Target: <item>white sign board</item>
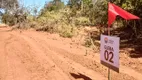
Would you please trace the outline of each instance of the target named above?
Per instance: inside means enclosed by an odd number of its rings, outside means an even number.
[[[106,66],[109,67],[109,68],[114,70],[115,71],[119,72],[119,44],[120,38],[118,37],[114,37],[103,35],[101,35],[101,40],[100,55],[101,63]]]

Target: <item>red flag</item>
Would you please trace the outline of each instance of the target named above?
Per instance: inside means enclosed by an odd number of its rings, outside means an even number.
[[[126,11],[112,3],[109,2],[108,13],[108,27],[110,27],[110,26],[115,20],[117,15],[118,15],[127,20],[134,19],[140,19],[140,18]]]

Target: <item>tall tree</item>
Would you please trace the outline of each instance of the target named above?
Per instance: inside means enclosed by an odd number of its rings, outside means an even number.
[[[81,1],[83,0],[69,0],[68,3],[68,4],[70,7],[71,8],[78,10],[81,8]]]
[[[0,0],[0,8],[2,8],[8,10],[14,9],[19,7],[18,0]]]
[[[49,10],[49,11],[62,9],[64,7],[64,3],[60,0],[55,0],[51,1],[45,4],[44,10],[45,9]]]

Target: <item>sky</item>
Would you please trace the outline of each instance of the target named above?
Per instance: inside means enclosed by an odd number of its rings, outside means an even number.
[[[45,3],[47,2],[54,1],[52,0],[18,0],[21,2],[19,3],[25,6],[26,7],[30,7],[28,6],[33,7],[34,7],[34,4],[37,8],[38,6],[38,10],[39,12],[41,8],[43,8]],[[67,1],[69,0],[62,0],[66,5],[67,3]]]

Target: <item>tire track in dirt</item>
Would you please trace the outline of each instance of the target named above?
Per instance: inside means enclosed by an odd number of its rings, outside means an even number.
[[[50,80],[48,79],[53,80],[70,80],[70,78],[68,78],[68,76],[61,71],[63,70],[61,70],[48,58],[39,46],[40,45],[37,45],[33,42],[35,41],[30,41],[29,39],[25,37],[21,37],[22,35],[18,36],[17,37],[17,38],[21,38],[20,41],[22,41],[21,44],[22,42],[25,44],[22,45],[26,44],[31,47],[30,50],[34,50],[30,52],[30,54],[29,58],[27,57],[29,56],[25,56],[28,54],[24,54],[25,57],[26,58],[21,57],[22,58],[23,58],[23,61],[27,65],[28,70],[32,73],[36,74],[31,78],[34,80],[36,80],[32,78],[39,76],[38,79],[39,80]],[[30,61],[30,62],[27,63],[27,59],[25,59],[28,58],[28,60],[30,60]],[[28,68],[30,64],[31,65],[34,65],[30,67],[32,68]],[[24,39],[23,41],[22,40],[23,39]],[[30,59],[32,59],[31,61]]]
[[[0,36],[5,39],[0,39],[1,40],[0,44],[3,44],[0,47],[1,56],[0,57],[0,68],[3,68],[1,69],[0,70],[0,80],[71,80],[53,63],[52,62],[46,55],[42,55],[45,54],[42,50],[39,50],[37,45],[32,46],[34,45],[27,44],[30,42],[27,42],[22,38],[18,36],[15,36],[20,33],[7,32],[4,28],[4,30],[0,30],[3,32],[0,32]],[[4,34],[1,34],[2,33]],[[11,35],[13,36],[10,36]],[[5,37],[6,35],[6,38]],[[47,57],[44,57],[45,56]]]
[[[95,80],[95,79],[99,79],[99,80],[105,80],[106,78],[103,77],[103,76],[101,76],[99,73],[93,71],[91,69],[89,69],[81,65],[81,64],[77,63],[70,59],[62,55],[60,55],[59,53],[52,50],[52,49],[49,47],[50,51],[52,54],[51,54],[53,57],[58,56],[55,59],[57,59],[57,58],[61,60],[63,65],[67,65],[70,66],[72,68],[72,70],[75,70],[76,75],[77,73],[80,73],[84,75],[88,75],[88,77],[92,78],[93,80]],[[57,62],[57,60],[54,60],[55,62]],[[53,54],[55,54],[53,55]],[[60,64],[59,64],[60,65]],[[62,66],[61,66],[62,67]],[[73,72],[72,73],[73,73]]]
[[[15,73],[14,75],[15,69],[15,65],[14,65],[10,62],[11,60],[9,59],[13,57],[9,57],[12,55],[10,55],[8,50],[7,49],[8,45],[12,42],[13,36],[12,34],[8,34],[11,36],[7,38],[4,46],[5,59],[7,64],[7,70],[5,78],[5,80],[11,79],[12,80],[16,80],[15,77]]]
[[[9,33],[13,35],[11,40],[9,40],[7,47],[6,45],[6,50],[4,51],[6,51],[8,55],[9,65],[9,66],[12,68],[8,69],[8,73],[11,69],[11,73],[12,73],[14,74],[9,74],[11,77],[13,75],[14,76],[14,80],[32,80],[31,77],[31,73],[29,73],[25,66],[25,63],[24,65],[21,57],[22,55],[22,57],[26,57],[26,56],[22,54],[25,53],[29,53],[29,51],[28,46],[23,45],[20,43],[24,43],[20,41],[16,36],[11,33]],[[8,78],[8,80],[10,79],[12,78]],[[28,63],[28,60],[27,61]]]
[[[4,43],[3,46],[2,44],[0,49],[4,51],[0,54],[3,56],[0,56],[1,58],[5,57],[3,58],[5,59],[1,60],[1,65],[3,65],[2,72],[0,70],[1,76],[1,80],[19,80],[17,76],[19,76],[21,77],[20,80],[26,80],[24,79],[28,80],[29,79],[25,78],[27,76],[22,75],[22,73],[21,75],[17,75],[19,74],[19,70],[20,72],[21,73],[21,71],[20,70],[22,70],[22,72],[24,75],[25,72],[21,66],[20,68],[21,63],[20,65],[20,60],[16,57],[15,53],[12,53],[12,48],[14,47],[9,45],[14,42],[13,41],[14,36],[8,32],[4,33],[6,32],[4,31],[1,32],[2,37],[0,38],[4,38],[6,39],[4,39],[0,42]],[[5,35],[7,37],[5,38]]]
[[[90,58],[78,55],[76,55],[73,53],[71,53],[65,50],[60,48],[55,48],[55,47],[54,45],[54,50],[57,50],[55,51],[61,54],[66,55],[66,57],[68,57],[74,60],[75,61],[80,63],[87,67],[99,72],[101,72],[103,72],[101,73],[105,76],[107,75],[107,68],[101,65],[99,60],[100,60],[98,55],[94,57],[96,59],[92,59],[90,56]],[[112,77],[112,79],[119,80],[123,80],[124,79],[129,80],[127,79],[132,80],[138,79],[136,80],[141,80],[141,78],[142,74],[136,71],[135,70],[125,66],[121,65],[120,66],[120,73],[119,74],[115,72],[113,72]],[[84,63],[88,63],[89,64],[84,64]],[[95,68],[92,67],[93,65],[94,67]],[[104,72],[101,71],[106,71]],[[66,51],[66,53],[64,52]]]
[[[74,54],[67,51],[63,49],[57,48],[55,46],[50,48],[52,49],[50,50],[54,50],[54,51],[59,53],[77,62],[83,65],[84,66],[89,68],[100,73],[106,77],[107,77],[107,68],[102,65],[101,65],[99,61],[95,61],[97,60],[96,56],[95,59],[92,60],[92,59],[87,58],[83,56],[78,55],[74,55]],[[124,73],[122,73],[120,72],[119,74],[114,72],[112,76],[112,80],[114,79],[117,80],[128,80],[126,79],[132,80],[136,80],[134,78],[138,79],[137,78],[137,77],[132,78],[134,77],[128,75]],[[127,72],[126,70],[125,72]]]
[[[7,43],[6,43],[9,38],[10,40],[11,36],[9,35],[3,35],[5,34],[1,29],[0,31],[0,35],[1,33],[0,38],[0,64],[1,62],[0,67],[0,80],[6,80],[5,77],[6,77],[8,72],[7,67],[8,66],[7,55],[5,52],[5,48]],[[4,43],[4,41],[5,41],[5,42]]]
[[[130,68],[129,67],[121,66],[120,69],[120,73],[122,74],[118,74],[114,72],[113,76],[115,76],[112,78],[119,80],[123,80],[121,79],[125,80],[130,79],[128,80],[133,80],[138,79],[136,80],[141,80],[141,74]],[[83,61],[85,60],[81,59],[82,56],[78,57],[77,55],[73,55],[73,54],[69,52],[64,50],[64,49],[59,48],[55,48],[58,47],[54,45],[54,47],[51,43],[47,42],[49,44],[47,45],[52,45],[53,48],[52,51],[55,51],[62,54],[71,59],[82,64],[83,64]],[[84,59],[89,61],[90,62],[89,63],[93,63],[92,64],[88,64],[88,65],[85,64],[83,65],[89,68],[90,67],[92,69],[96,71],[96,69],[98,68],[99,69],[103,69],[98,71],[97,69],[98,73],[99,72],[102,72],[103,75],[106,75],[108,73],[104,73],[107,72],[106,70],[108,69],[106,67],[105,69],[102,65],[98,64],[100,63],[98,56],[97,59],[95,61],[93,60],[90,61],[91,60],[89,59]],[[94,66],[92,65],[96,65],[95,69],[89,66]],[[131,73],[135,73],[136,74],[131,74]],[[84,62],[86,63],[88,61]],[[102,71],[105,71],[105,72],[103,72]],[[76,56],[76,60],[75,58]],[[116,77],[117,76],[119,77]]]
[[[35,41],[38,40],[36,39],[37,40],[33,39],[32,41],[29,40],[31,37],[26,41],[32,42],[36,41],[35,45],[36,43],[41,47],[40,49],[41,49],[46,52],[43,53],[46,53],[47,56],[51,58],[52,61],[54,61],[54,63],[58,66],[67,74],[68,74],[68,77],[69,75],[71,79],[73,79],[75,78],[72,78],[71,73],[75,73],[76,74],[80,73],[84,75],[85,76],[86,75],[93,79],[94,80],[96,79],[103,80],[107,79],[102,76],[98,74],[100,73],[97,73],[85,67],[84,67],[81,65],[67,58],[66,58],[63,56],[57,53],[52,50],[49,49],[51,48],[47,46],[49,45],[44,42],[39,41],[41,40]],[[24,37],[26,36],[21,36]]]

